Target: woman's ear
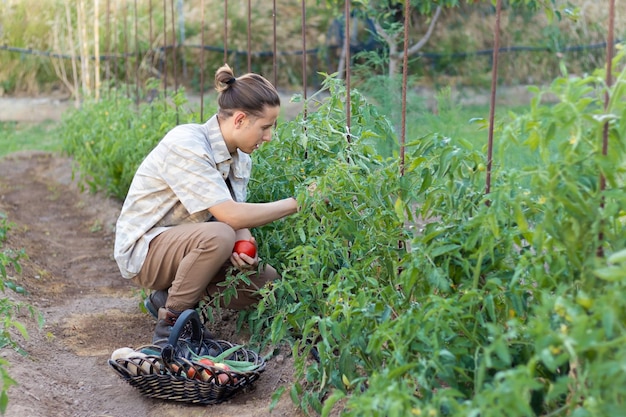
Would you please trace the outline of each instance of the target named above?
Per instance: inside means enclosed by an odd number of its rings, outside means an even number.
[[[233,119],[234,127],[237,128],[241,127],[246,117],[246,115],[244,112],[240,111],[236,111],[234,115],[233,114]]]

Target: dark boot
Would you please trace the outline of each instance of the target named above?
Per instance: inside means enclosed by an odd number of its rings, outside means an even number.
[[[161,348],[167,345],[168,341],[172,328],[180,314],[180,312],[174,312],[163,307],[158,309],[157,320],[154,332],[152,343],[154,345],[161,347]]]
[[[162,348],[168,344],[168,340],[173,326],[181,313],[163,307],[158,309],[158,317],[153,336],[152,344]],[[203,324],[202,329],[202,336],[203,340],[215,340],[215,338]]]
[[[155,290],[150,293],[144,300],[144,306],[150,315],[156,319],[158,319],[158,310],[165,307],[168,297],[168,290]],[[201,322],[205,325],[210,322],[210,320],[206,310],[207,308],[205,304],[201,309],[200,302],[194,307],[200,316]]]
[[[168,290],[158,290],[150,293],[144,300],[144,305],[147,311],[156,319],[158,319],[158,311],[160,308],[164,308],[168,297]]]

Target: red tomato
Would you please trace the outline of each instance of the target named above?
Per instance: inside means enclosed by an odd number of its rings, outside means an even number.
[[[239,254],[243,253],[253,258],[256,256],[256,249],[255,245],[251,242],[246,240],[240,240],[235,242],[235,245],[233,251]]]
[[[223,373],[219,373],[217,376],[218,382],[219,380],[220,385],[227,384],[231,384],[229,383],[236,384],[237,382],[237,378],[233,377],[232,376],[232,381],[228,373],[231,369],[227,364],[217,362],[214,366],[219,369],[220,369],[227,372]]]
[[[221,373],[217,375],[218,380],[221,385],[226,384],[229,382],[230,378],[227,373]]]
[[[208,366],[213,366],[214,364],[215,363],[211,360],[207,358],[203,358],[198,361],[201,364]]]

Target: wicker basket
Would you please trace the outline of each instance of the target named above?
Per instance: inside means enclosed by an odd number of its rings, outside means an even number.
[[[227,400],[251,385],[265,369],[265,362],[258,354],[242,347],[229,355],[226,359],[249,362],[256,369],[246,372],[223,369],[198,362],[194,358],[205,355],[217,356],[236,346],[226,341],[220,340],[202,340],[202,325],[196,310],[187,310],[181,314],[172,330],[167,345],[161,349],[156,346],[143,346],[137,355],[121,359],[109,359],[109,364],[121,378],[139,390],[143,395],[153,398],[197,404],[216,404]]]

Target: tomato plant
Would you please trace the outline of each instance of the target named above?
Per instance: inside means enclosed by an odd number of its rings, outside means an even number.
[[[617,367],[626,350],[616,345],[626,334],[617,317],[625,319],[621,294],[626,281],[622,272],[596,257],[598,247],[611,254],[624,248],[626,201],[623,174],[626,124],[618,121],[626,112],[623,72],[611,92],[611,106],[604,112],[601,74],[583,78],[561,77],[547,91],[562,100],[556,105],[542,103],[540,89],[527,112],[507,115],[509,122],[500,124],[491,195],[484,195],[484,155],[480,146],[433,132],[407,141],[405,175],[400,177],[398,160],[381,159],[375,147],[393,135],[383,119],[359,94],[352,92],[352,131],[345,135],[345,90],[328,80],[330,96],[304,118],[277,127],[278,138],[256,153],[252,199],[264,201],[296,194],[302,210],[294,220],[273,223],[256,231],[262,259],[283,266],[283,279],[264,291],[265,296],[252,324],[254,329],[268,328],[273,343],[293,336],[298,380],[289,393],[303,407],[327,416],[339,402],[344,415],[397,416],[438,412],[448,415],[527,415],[547,413],[563,408],[612,414],[626,399],[622,393],[589,382],[607,366]],[[601,157],[601,133],[608,120],[610,148],[617,151]],[[598,184],[600,171],[613,188],[603,193]],[[596,302],[581,304],[582,296],[606,302],[601,309]],[[284,177],[270,168],[278,160]],[[571,383],[581,396],[574,400]],[[569,372],[583,367],[589,374]],[[614,377],[613,384],[622,384],[622,377]],[[595,336],[585,339],[584,328]]]

